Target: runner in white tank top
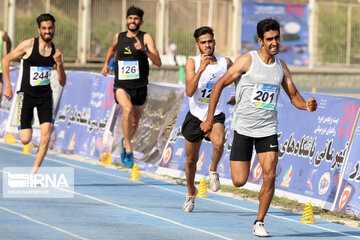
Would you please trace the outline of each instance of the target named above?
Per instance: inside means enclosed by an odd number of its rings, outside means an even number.
[[[213,31],[210,27],[201,27],[195,30],[194,35],[196,41],[195,46],[199,49],[201,54],[196,57],[188,59],[186,65],[186,93],[189,97],[190,110],[185,119],[182,126],[182,133],[185,138],[186,161],[185,170],[188,188],[188,191],[183,208],[185,212],[191,212],[194,208],[194,202],[196,194],[196,189],[194,185],[194,181],[196,170],[196,166],[199,156],[199,150],[204,137],[212,142],[213,148],[212,162],[209,167],[210,183],[210,187],[212,191],[217,191],[220,187],[219,176],[217,172],[217,166],[223,153],[224,145],[224,135],[225,137],[224,127],[225,115],[219,105],[214,110],[212,118],[214,119],[214,129],[212,133],[206,136],[200,129],[200,124],[204,121],[207,116],[207,112],[210,94],[214,85],[219,78],[225,73],[232,63],[230,59],[216,56],[214,55],[215,45],[215,41]]]
[[[207,119],[201,125],[201,129],[206,133],[210,133],[213,125],[214,114],[219,97],[223,88],[235,82],[236,86],[236,105],[232,127],[234,130],[234,138],[230,155],[230,167],[233,184],[237,187],[243,186],[248,179],[250,167],[250,160],[252,156],[253,145],[255,145],[258,158],[262,168],[263,176],[263,182],[259,196],[259,209],[257,218],[254,223],[253,230],[253,234],[257,236],[266,237],[270,235],[264,228],[264,219],[269,207],[274,193],[275,187],[276,166],[278,161],[277,119],[276,110],[277,97],[280,89],[280,83],[294,106],[302,110],[315,111],[317,107],[316,99],[312,98],[305,101],[297,90],[292,80],[290,72],[286,64],[274,56],[279,52],[280,40],[280,25],[276,20],[269,18],[260,21],[257,26],[258,42],[261,46],[259,50],[251,52],[237,58],[234,64],[217,82],[213,88],[209,103],[209,107]]]

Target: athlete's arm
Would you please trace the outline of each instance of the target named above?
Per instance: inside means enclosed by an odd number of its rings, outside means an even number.
[[[108,67],[109,62],[114,55],[116,50],[116,46],[118,41],[119,32],[114,35],[113,41],[109,48],[108,47],[107,53],[106,55],[104,64],[102,68],[101,73],[102,75],[107,76],[109,72]]]
[[[6,41],[6,54],[8,54],[10,52],[12,44],[11,40],[6,31],[3,31],[2,35],[2,39],[5,43]]]
[[[252,60],[251,61],[251,56],[248,52],[247,54],[241,56],[237,58],[232,66],[228,70],[215,84],[212,89],[209,102],[207,118],[200,126],[202,130],[205,134],[209,134],[211,132],[213,123],[215,109],[223,89],[224,88],[232,83],[237,79],[243,74],[247,72],[250,68]]]
[[[2,59],[3,77],[6,86],[3,95],[9,100],[11,100],[12,96],[12,91],[10,79],[9,74],[10,69],[9,71],[10,62],[22,56],[26,56],[30,54],[29,52],[32,51],[32,45],[33,47],[34,38],[25,40],[18,45],[15,49],[8,54]]]
[[[146,33],[145,35],[144,33],[144,43],[145,45],[143,50],[141,51],[145,51],[145,53],[157,67],[160,67],[162,64],[159,54],[158,50],[157,50],[155,42],[151,34],[150,33]],[[138,38],[136,36],[137,41],[141,44]],[[145,47],[146,45],[146,49]]]
[[[196,90],[197,89],[199,80],[203,72],[210,63],[212,56],[201,54],[200,66],[197,72],[195,74],[195,64],[194,59],[190,58],[187,61],[185,66],[185,70],[186,74],[185,73],[186,90],[186,94],[190,97],[192,97]]]
[[[312,97],[305,101],[301,95],[296,88],[294,83],[293,83],[290,71],[287,66],[282,60],[281,62],[284,74],[284,77],[282,82],[282,86],[285,92],[286,92],[290,99],[292,104],[299,109],[311,111],[315,111],[317,107],[317,103],[315,99]]]
[[[64,64],[63,55],[60,49],[56,49],[56,51],[53,57],[55,61],[57,66],[58,80],[61,86],[64,87],[66,83],[66,76],[64,68]]]

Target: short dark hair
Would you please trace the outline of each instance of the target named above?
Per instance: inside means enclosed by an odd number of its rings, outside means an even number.
[[[213,38],[214,36],[213,29],[211,27],[205,26],[201,26],[203,27],[200,27],[195,30],[193,35],[197,42],[198,40],[198,38],[203,35],[208,34],[210,34]]]
[[[142,20],[144,13],[145,12],[141,9],[134,6],[132,6],[127,10],[127,14],[126,18],[127,17],[130,15],[135,15],[139,16],[141,20]]]
[[[38,16],[36,20],[39,28],[40,28],[41,24],[41,22],[46,21],[52,21],[54,26],[55,21],[55,18],[50,14],[48,13],[44,13],[42,14],[39,16]]]
[[[271,30],[277,30],[279,33],[280,35],[280,25],[278,21],[272,18],[266,18],[262,20],[257,24],[257,34],[259,38],[263,39],[264,37],[264,33],[267,32]]]

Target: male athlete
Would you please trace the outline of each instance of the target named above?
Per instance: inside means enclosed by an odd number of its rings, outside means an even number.
[[[32,138],[32,130],[33,110],[36,106],[37,109],[41,132],[40,142],[31,174],[36,174],[47,152],[55,116],[54,111],[52,91],[50,84],[51,72],[52,68],[56,63],[59,84],[63,87],[66,83],[66,77],[64,69],[63,55],[59,49],[56,49],[52,41],[55,31],[55,20],[52,15],[44,13],[39,16],[36,20],[38,25],[38,37],[25,40],[22,42],[2,60],[3,71],[3,75],[6,87],[4,95],[9,101],[12,97],[11,83],[9,76],[9,63],[17,58],[21,57],[21,66],[19,79],[22,81],[17,85],[18,103],[18,127],[20,140],[24,144],[28,144]]]
[[[263,183],[259,195],[259,206],[258,215],[253,227],[253,234],[262,237],[266,237],[270,234],[264,229],[264,219],[269,207],[274,193],[275,187],[276,166],[278,161],[277,119],[276,104],[281,85],[289,97],[293,105],[302,110],[315,111],[317,107],[316,99],[310,97],[306,102],[302,97],[296,88],[292,80],[291,74],[286,64],[275,55],[279,53],[280,39],[280,27],[278,22],[270,17],[259,22],[257,26],[258,43],[261,45],[260,49],[248,53],[237,58],[233,65],[217,82],[213,88],[210,99],[207,119],[201,124],[201,128],[206,134],[210,133],[213,126],[215,109],[222,90],[222,89],[235,81],[236,87],[236,103],[232,125],[234,132],[234,138],[230,155],[230,167],[233,184],[237,187],[243,186],[248,179],[253,146],[254,144],[263,172]]]
[[[203,139],[205,136],[200,128],[200,124],[206,119],[208,112],[208,105],[210,94],[214,85],[219,78],[225,73],[232,63],[230,59],[214,55],[215,47],[215,42],[213,30],[209,27],[204,26],[195,30],[194,35],[196,48],[200,50],[200,55],[193,58],[188,59],[186,65],[186,93],[189,97],[190,110],[187,114],[182,126],[182,133],[185,138],[186,161],[185,170],[187,180],[188,190],[183,208],[185,212],[191,212],[194,208],[194,202],[196,194],[196,189],[194,185],[194,180],[196,172],[196,166],[199,156],[199,152]],[[207,136],[206,140],[210,141],[213,145],[213,151],[212,162],[209,168],[210,184],[211,190],[215,192],[219,190],[220,186],[219,175],[217,171],[217,166],[221,158],[224,148],[225,134],[224,129],[225,115],[222,111],[223,102],[216,107],[213,117],[214,121],[213,131]]]
[[[134,164],[133,157],[133,150],[131,140],[137,128],[141,116],[142,116],[147,95],[147,89],[149,70],[149,66],[148,57],[156,66],[161,67],[161,60],[153,38],[151,34],[140,31],[140,27],[143,23],[143,16],[144,12],[139,8],[133,6],[128,9],[127,13],[126,22],[128,30],[124,32],[119,32],[115,34],[113,41],[108,49],[104,64],[101,73],[105,76],[109,74],[108,65],[109,62],[116,52],[114,90],[115,100],[121,107],[123,112],[122,121],[122,128],[124,136],[121,140],[122,149],[121,154],[121,159],[124,165],[131,168]]]

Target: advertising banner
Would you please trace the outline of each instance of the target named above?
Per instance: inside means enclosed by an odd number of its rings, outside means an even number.
[[[176,117],[185,92],[184,85],[160,83],[148,83],[148,93],[143,115],[140,119],[138,127],[132,139],[135,160],[141,168],[149,169],[160,160],[165,145],[167,140],[165,136],[170,129],[167,128]],[[117,104],[114,108],[113,113],[107,126],[104,136],[104,140],[103,153],[111,153],[115,162],[120,162],[121,143],[120,142],[123,136],[121,124],[122,114],[122,108]]]
[[[307,65],[309,57],[308,44],[308,4],[278,3],[258,2],[242,1],[242,15],[241,54],[245,54],[247,51],[258,49],[259,45],[257,41],[257,32],[256,27],[258,22],[265,18],[271,17],[279,21],[281,26],[280,29],[281,41],[279,57],[289,65]]]
[[[344,164],[346,152],[348,151],[351,132],[353,128],[356,115],[359,109],[360,99],[350,98],[308,93],[301,93],[305,100],[313,96],[317,99],[318,107],[316,112],[301,111],[296,108],[290,103],[289,99],[283,90],[279,97],[279,103],[277,107],[279,123],[278,131],[279,145],[279,161],[276,173],[276,188],[288,192],[303,196],[317,199],[323,202],[325,208],[329,209],[332,204],[335,200],[336,191],[339,183],[339,177]]]
[[[99,74],[80,72],[67,72],[67,82],[63,90],[55,120],[54,128],[49,148],[62,152],[72,153],[87,157],[99,159],[102,147],[104,130],[110,116],[112,106],[114,101],[113,86],[113,77],[105,77]]]

